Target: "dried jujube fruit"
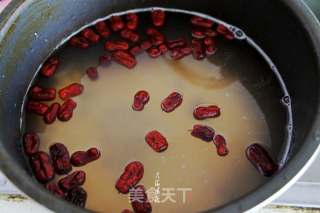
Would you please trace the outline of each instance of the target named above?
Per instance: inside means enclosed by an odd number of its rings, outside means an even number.
[[[46,184],[45,187],[47,190],[53,194],[58,197],[63,198],[65,197],[65,193],[54,183],[53,182]]]
[[[73,172],[70,174],[59,180],[58,184],[61,189],[66,192],[70,191],[70,190],[79,186],[83,185],[86,179],[86,174],[85,172],[80,170],[81,171],[77,171]]]
[[[86,165],[87,164],[98,159],[99,159],[100,155],[100,151],[96,148],[91,148],[86,151],[78,151],[72,154],[70,161],[72,164],[72,165],[77,167]]]
[[[133,194],[138,195],[140,196],[136,197],[130,197],[131,199],[131,204],[133,209],[135,213],[151,213],[152,211],[152,207],[148,199],[146,192],[145,187],[141,185],[137,185],[139,186],[134,187],[133,191],[137,191]]]
[[[215,145],[217,150],[217,154],[220,156],[225,156],[229,153],[229,149],[227,147],[226,141],[224,137],[221,135],[216,135],[214,138],[213,142]]]
[[[155,151],[158,152],[162,152],[164,151],[168,148],[168,144],[167,139],[158,131],[154,130],[149,132],[148,132],[145,137],[145,140],[150,147]]]
[[[87,192],[81,187],[76,187],[72,189],[67,193],[67,194],[65,198],[68,201],[72,203],[77,206],[81,207],[85,207],[87,199]]]
[[[69,173],[71,171],[72,167],[70,161],[70,155],[68,150],[64,144],[60,143],[56,143],[52,145],[51,145],[49,149],[50,153],[50,156],[53,162],[53,165],[56,173],[60,175]]]
[[[59,90],[59,97],[63,100],[67,100],[71,98],[79,95],[82,94],[83,90],[84,90],[84,86],[82,84],[78,83],[73,83]]]
[[[36,87],[32,88],[29,95],[30,99],[37,101],[51,101],[55,99],[56,97],[56,89],[52,88],[42,88],[38,86],[34,86]]]
[[[265,149],[259,144],[252,144],[246,148],[246,156],[247,158],[252,164],[262,175],[267,176],[271,176],[278,171],[278,166],[273,160]]]
[[[192,131],[191,130],[191,135],[202,140],[206,142],[208,142],[212,141],[215,134],[215,132],[213,128],[208,126],[202,125],[194,125]]]
[[[56,120],[58,113],[60,109],[60,104],[58,103],[53,103],[48,109],[45,114],[44,113],[43,119],[46,124],[51,124]]]
[[[177,92],[173,92],[168,96],[161,102],[161,106],[162,110],[166,112],[170,112],[174,111],[177,107],[181,105],[183,98],[181,94]]]
[[[67,121],[71,119],[73,115],[73,112],[77,105],[72,99],[69,99],[65,101],[61,106],[58,112],[58,114],[57,116],[60,121]]]
[[[129,163],[125,168],[119,179],[117,181],[115,186],[119,193],[126,194],[128,193],[130,189],[136,185],[142,178],[144,173],[144,167],[142,163],[138,161],[134,161],[134,162]]]
[[[32,112],[38,115],[44,115],[47,111],[49,108],[49,106],[43,103],[36,101],[28,101],[27,105],[26,107],[29,112]]]
[[[203,120],[209,118],[215,118],[220,116],[221,112],[221,111],[219,107],[215,105],[210,105],[208,106],[200,106],[195,108],[193,112],[194,118],[198,119],[199,120]]]
[[[138,91],[134,96],[134,100],[132,105],[132,109],[136,111],[141,111],[143,110],[145,105],[149,102],[150,97],[147,91],[141,90],[142,91]]]
[[[60,64],[60,61],[58,57],[56,56],[52,56],[54,57],[49,58],[43,65],[40,71],[41,75],[46,77],[50,77],[54,75],[54,74],[58,68]]]
[[[39,151],[40,142],[40,138],[39,137],[36,133],[32,132],[28,132],[30,133],[25,133],[23,139],[23,143],[24,151],[26,155],[31,156]]]
[[[46,183],[50,181],[54,178],[55,174],[53,164],[52,166],[52,162],[48,154],[42,151],[39,151],[31,156],[30,159],[30,164],[34,174],[35,178],[41,183]]]

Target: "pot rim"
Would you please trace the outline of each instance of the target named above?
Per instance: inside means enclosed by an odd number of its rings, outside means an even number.
[[[302,146],[298,153],[294,155],[279,174],[275,176],[265,184],[258,188],[253,193],[249,193],[220,207],[205,212],[235,212],[254,211],[266,205],[278,197],[294,184],[305,172],[316,158],[317,154],[320,153],[320,148],[319,144],[320,138],[320,108],[311,129],[306,138],[306,145]],[[44,206],[57,212],[77,212],[82,213],[91,211],[77,207],[49,193],[38,184],[30,178],[25,179],[26,171],[11,169],[17,163],[2,149],[0,149],[0,169],[9,179],[14,184],[24,193]],[[303,24],[314,47],[320,47],[320,23],[305,2],[301,0],[281,0],[298,18],[301,23]],[[12,0],[0,15],[0,36],[4,34],[6,26],[11,26],[10,18],[22,8],[22,7],[32,1],[26,0]],[[318,69],[320,74],[320,48],[315,48],[314,51],[317,56]],[[318,79],[320,82],[320,75],[318,75]],[[0,37],[0,42],[3,39]],[[317,106],[320,106],[318,101]]]

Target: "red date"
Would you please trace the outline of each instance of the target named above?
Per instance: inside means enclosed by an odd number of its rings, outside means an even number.
[[[145,105],[149,102],[150,97],[147,91],[146,91],[140,90],[142,91],[138,91],[134,96],[134,101],[132,107],[133,110],[137,111],[141,111],[143,110]]]
[[[273,175],[278,170],[278,166],[272,159],[269,155],[268,153],[261,145],[257,144],[253,144],[249,146],[248,146],[246,150],[246,156],[247,158],[258,171],[263,175],[268,177]]]
[[[62,100],[66,100],[79,95],[82,94],[83,90],[84,90],[84,86],[82,84],[78,83],[73,83],[59,90],[59,96]]]
[[[191,54],[192,50],[192,48],[188,47],[183,47],[181,48],[180,47],[172,49],[171,54],[171,58],[174,60],[179,60],[186,56]]]
[[[161,54],[165,54],[168,50],[168,49],[167,45],[163,44],[159,45],[158,49],[160,50]]]
[[[54,74],[58,68],[60,64],[60,61],[58,57],[56,56],[52,56],[54,57],[49,58],[43,65],[40,71],[41,75],[46,77],[50,77],[54,75]]]
[[[229,150],[228,150],[225,138],[221,135],[217,135],[215,136],[213,141],[215,145],[217,150],[217,154],[220,156],[226,156],[229,152]]]
[[[216,31],[220,34],[226,39],[228,40],[232,40],[236,37],[234,35],[225,25],[219,24],[217,27]]]
[[[132,42],[138,42],[140,38],[139,34],[136,32],[132,30],[127,29],[123,29],[120,34],[123,39],[126,39]]]
[[[215,46],[206,46],[206,54],[207,56],[214,55],[215,54],[217,50]]]
[[[32,132],[24,134],[23,143],[24,150],[26,155],[30,156],[38,152],[39,150],[40,143],[40,139],[38,135],[35,133]]]
[[[77,167],[86,165],[87,164],[98,159],[99,159],[100,155],[100,151],[96,148],[91,148],[86,151],[78,151],[72,154],[70,161],[72,164],[72,165]]]
[[[120,212],[122,213],[134,213],[134,212],[128,209],[125,209]]]
[[[44,152],[40,151],[31,156],[30,160],[30,164],[37,180],[41,183],[46,183],[50,181],[54,178],[55,175],[53,166],[50,158],[48,154]]]
[[[56,97],[56,89],[52,88],[42,88],[38,86],[37,86],[32,89],[30,94],[30,98],[36,101],[51,101],[55,99]]]
[[[191,135],[202,140],[206,142],[208,142],[212,141],[215,134],[215,133],[214,129],[208,126],[202,125],[194,125],[192,131],[191,130]]]
[[[54,143],[56,144],[51,145],[49,151],[50,149],[50,156],[53,162],[53,165],[56,173],[60,175],[69,173],[71,171],[72,167],[70,161],[70,157],[68,149],[63,144],[59,143]]]
[[[209,28],[206,28],[196,27],[192,29],[192,37],[198,39],[202,39],[206,37],[215,37],[219,34],[217,32]]]
[[[65,193],[54,183],[49,183],[45,185],[45,188],[50,192],[56,196],[62,198],[66,197],[65,196]]]
[[[137,161],[135,161],[130,163],[125,167],[125,168],[123,173],[122,173],[120,177],[117,181],[115,186],[118,191],[123,194],[127,194],[128,193],[130,188],[134,187],[142,178],[144,173],[144,167],[142,163]]]
[[[211,28],[213,26],[214,22],[208,19],[202,18],[203,17],[193,16],[191,19],[191,23],[196,26],[208,28]]]
[[[130,196],[131,202],[134,212],[139,213],[151,213],[152,211],[152,207],[149,201],[148,200],[147,195],[145,191],[145,187],[141,185],[138,185],[133,189],[134,191],[132,196]]]
[[[92,43],[96,43],[99,42],[100,38],[100,36],[95,32],[91,29],[89,28],[85,28],[87,29],[84,29],[81,33],[82,36],[86,39]]]
[[[82,207],[82,208],[85,207],[87,198],[87,192],[81,187],[76,187],[69,191],[66,196],[65,199],[70,202],[77,206]]]
[[[146,34],[151,38],[152,42],[154,45],[158,46],[163,43],[165,42],[165,36],[160,32],[156,29],[151,27],[147,29]]]
[[[30,112],[32,112],[39,115],[44,115],[47,111],[49,107],[45,104],[40,102],[34,101],[28,101],[27,106],[27,110]]]
[[[162,52],[156,47],[152,47],[147,50],[148,55],[152,58],[159,58],[157,57],[161,56]]]
[[[71,46],[83,49],[87,49],[89,47],[89,43],[88,40],[83,37],[77,36],[72,37],[69,41],[69,43]]]
[[[131,30],[135,30],[137,28],[138,22],[138,15],[134,13],[128,13],[126,17],[127,23],[126,22],[126,27]]]
[[[220,116],[221,112],[219,107],[214,105],[211,105],[207,106],[200,106],[195,108],[193,112],[194,117],[199,120],[203,120],[209,118],[215,118],[219,116]]]
[[[71,119],[73,114],[73,112],[77,105],[72,99],[69,99],[65,101],[61,106],[58,112],[58,114],[57,116],[60,121],[67,121]]]
[[[137,63],[136,59],[135,59],[134,55],[133,55],[126,51],[122,51],[120,50],[112,53],[112,58],[115,62],[128,68],[129,69],[131,69],[135,67]]]
[[[89,67],[86,71],[86,73],[91,80],[93,80],[93,81],[98,79],[99,75],[98,76],[98,71],[96,67]]]
[[[143,50],[146,50],[152,47],[152,42],[150,40],[146,40],[142,42],[140,46]]]
[[[159,132],[155,130],[152,130],[154,131],[150,131],[145,137],[145,140],[152,149],[157,152],[161,152],[165,151],[168,147],[168,143],[165,137]]]
[[[118,40],[119,41],[107,41],[104,46],[105,50],[108,51],[124,50],[128,50],[129,48],[129,44],[127,42]]]
[[[203,60],[206,56],[206,50],[204,45],[202,41],[197,39],[192,39],[192,45],[193,53],[193,57],[198,60]]]
[[[169,112],[167,113],[174,111],[177,107],[181,105],[183,98],[183,97],[180,93],[176,92],[173,92],[161,102],[161,107],[164,112]]]
[[[165,21],[165,11],[161,10],[153,10],[151,13],[152,21],[154,26],[159,27],[163,26]]]
[[[105,38],[109,37],[110,33],[110,30],[107,25],[104,21],[101,21],[95,24],[95,26],[96,31],[97,31],[102,38]]]
[[[107,55],[102,55],[104,56],[100,56],[99,59],[99,64],[105,66],[110,64],[111,62],[111,56]]]
[[[173,49],[179,47],[185,47],[187,45],[187,41],[185,39],[179,38],[180,39],[171,40],[167,41],[167,45],[169,49]]]
[[[46,124],[52,124],[56,119],[60,108],[60,104],[58,103],[53,103],[48,109],[45,114],[44,113],[43,119]]]
[[[111,26],[112,30],[115,31],[119,31],[123,29],[125,25],[120,16],[113,16],[110,18]]]
[[[67,192],[76,187],[83,185],[86,179],[86,174],[85,172],[80,170],[81,171],[76,171],[63,178],[59,180],[58,184],[61,189],[66,192]]]
[[[142,48],[138,45],[133,46],[130,50],[130,52],[132,55],[136,55],[141,53],[142,52]]]

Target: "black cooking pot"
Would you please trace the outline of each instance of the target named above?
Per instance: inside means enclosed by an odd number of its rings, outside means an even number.
[[[254,191],[225,205],[209,211],[232,212],[241,212],[261,205],[270,201],[291,185],[305,171],[317,152],[320,139],[319,119],[320,49],[320,29],[318,23],[313,15],[303,2],[299,0],[203,0],[199,1],[159,0],[70,0],[32,0],[28,1],[14,0],[1,16],[0,49],[0,168],[16,186],[32,198],[56,212],[87,212],[53,196],[32,178],[22,153],[21,142],[21,134],[23,130],[23,115],[22,108],[24,95],[39,65],[53,52],[55,47],[65,38],[85,24],[112,13],[137,8],[157,7],[174,8],[195,11],[211,15],[239,27],[258,43],[266,52],[277,66],[285,82],[292,99],[292,104],[294,124],[294,137],[292,142],[291,157],[283,169],[267,183]]]

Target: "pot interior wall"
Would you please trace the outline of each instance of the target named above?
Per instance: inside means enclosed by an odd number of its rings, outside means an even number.
[[[0,42],[0,113],[1,117],[0,124],[0,150],[6,150],[1,152],[0,158],[7,162],[0,162],[3,170],[21,188],[37,185],[28,174],[28,167],[22,153],[20,137],[20,129],[21,107],[26,90],[35,73],[37,68],[63,39],[85,24],[111,13],[136,8],[156,6],[196,11],[211,15],[241,28],[262,47],[278,67],[292,97],[294,121],[294,135],[292,156],[299,152],[300,147],[303,146],[315,118],[318,106],[318,60],[306,29],[293,12],[281,1],[262,0],[258,2],[247,0],[235,0],[214,1],[210,0],[196,1],[180,1],[176,0],[166,1],[155,0],[139,1],[134,0],[112,1],[95,0],[59,1],[40,0],[25,4],[20,8],[16,17],[11,19],[6,33]],[[66,209],[58,199],[49,202],[53,197],[41,189],[40,184],[38,193],[35,187],[33,192],[25,192],[59,212],[59,208],[65,212],[72,211]],[[24,176],[24,182],[17,183],[17,176]]]

